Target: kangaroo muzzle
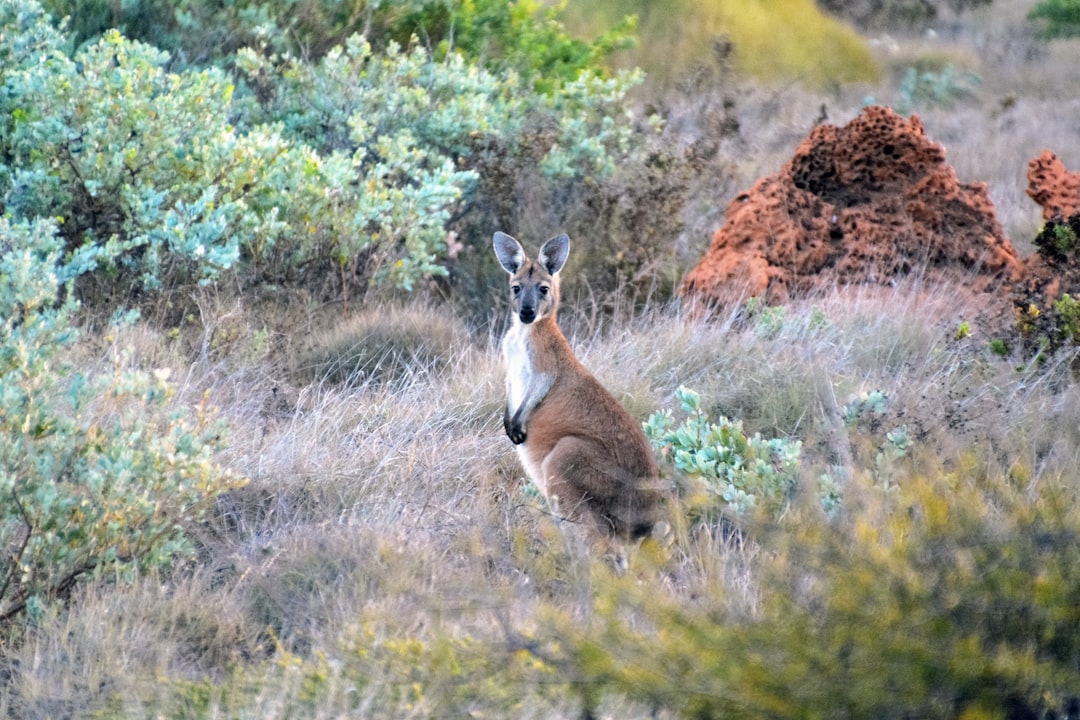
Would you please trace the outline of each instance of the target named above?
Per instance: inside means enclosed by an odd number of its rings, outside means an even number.
[[[519,301],[518,317],[521,322],[525,324],[529,324],[536,320],[539,313],[540,301],[540,297],[536,287],[531,286],[523,288]]]

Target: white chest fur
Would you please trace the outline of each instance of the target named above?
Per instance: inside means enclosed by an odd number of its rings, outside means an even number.
[[[531,342],[530,327],[516,321],[503,339],[502,346],[507,376],[507,404],[510,416],[516,414],[527,403],[525,414],[541,400],[550,387],[550,379],[536,370]],[[523,443],[516,447],[519,458],[526,472],[543,495],[547,496],[546,484],[542,472]]]
[[[508,406],[512,414],[518,410],[528,397],[530,386],[535,385],[536,375],[529,339],[529,327],[516,321],[504,336],[502,347],[507,376]]]

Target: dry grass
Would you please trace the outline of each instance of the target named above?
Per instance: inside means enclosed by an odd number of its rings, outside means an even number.
[[[331,658],[330,678],[359,662],[362,672],[375,672],[349,650],[356,641],[394,649],[393,638],[459,637],[510,649],[514,633],[527,633],[550,607],[588,621],[591,585],[603,571],[575,550],[528,487],[499,423],[503,390],[501,363],[492,337],[456,345],[437,372],[417,372],[378,382],[295,385],[295,399],[267,410],[274,397],[263,385],[275,373],[272,355],[243,366],[195,362],[173,368],[189,398],[211,388],[233,430],[225,461],[252,479],[248,487],[221,501],[218,519],[200,530],[201,555],[167,577],[146,578],[131,586],[103,584],[87,588],[67,610],[9,640],[4,660],[8,675],[0,699],[11,716],[36,717],[153,713],[148,708],[168,708],[208,679],[245,677],[249,692],[206,701],[238,716],[285,717],[305,691],[303,683],[279,678],[280,657]],[[668,405],[679,383],[698,389],[712,410],[745,420],[748,430],[803,438],[808,473],[849,463],[848,476],[858,477],[873,460],[861,453],[896,423],[910,425],[918,445],[908,470],[939,472],[965,463],[1038,477],[1072,468],[1080,458],[1080,391],[1071,383],[1066,364],[1023,371],[989,353],[982,338],[954,339],[959,316],[948,295],[897,291],[885,294],[854,291],[789,306],[781,324],[767,327],[731,318],[703,322],[662,309],[573,338],[582,359],[639,418]],[[657,590],[692,603],[722,596],[752,610],[759,594],[750,569],[756,548],[733,541],[722,529],[680,527],[679,539],[665,557],[639,555],[636,582],[656,583]],[[839,418],[844,404],[861,391],[877,389],[891,398],[880,429],[853,443]],[[147,357],[176,360],[166,335],[140,325],[125,331]],[[362,702],[377,715],[391,706],[397,673],[382,666]],[[573,716],[578,702],[573,693],[545,697],[522,716]],[[327,692],[320,716],[331,717],[356,704],[337,690]],[[616,704],[613,715],[645,717],[649,709]],[[400,716],[419,717],[434,708],[420,703]]]

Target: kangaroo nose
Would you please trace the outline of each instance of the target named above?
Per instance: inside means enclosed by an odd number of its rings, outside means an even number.
[[[519,313],[519,318],[523,323],[528,324],[534,321],[536,317],[536,310],[532,307],[522,307]]]

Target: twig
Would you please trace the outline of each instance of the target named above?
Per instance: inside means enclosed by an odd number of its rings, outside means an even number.
[[[23,505],[19,499],[13,484],[11,492],[13,502],[23,520],[26,524],[26,533],[17,552],[12,553],[10,557],[11,568],[0,589],[0,600],[6,596],[12,581],[21,563],[21,559],[24,554],[33,530],[33,525]],[[11,615],[20,611],[25,605],[25,599],[0,617],[0,621],[8,619]]]

